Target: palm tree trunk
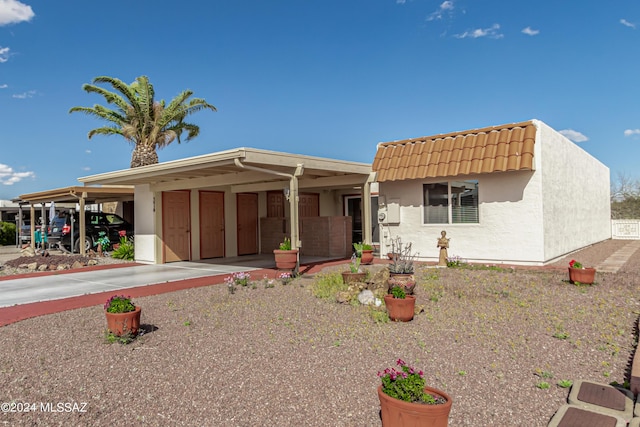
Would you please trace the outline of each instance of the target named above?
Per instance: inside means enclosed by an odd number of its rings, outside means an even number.
[[[159,162],[157,152],[152,148],[142,144],[137,144],[134,149],[132,153],[131,163],[130,167],[133,168],[147,165],[156,164]]]

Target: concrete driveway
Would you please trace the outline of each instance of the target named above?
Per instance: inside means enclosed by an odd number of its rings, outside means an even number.
[[[0,307],[8,307],[13,305],[60,299],[89,294],[113,291],[170,282],[210,276],[229,275],[234,272],[257,270],[253,267],[187,262],[179,262],[170,264],[148,265],[139,265],[88,271],[83,271],[61,274],[55,274],[5,280],[0,281]]]

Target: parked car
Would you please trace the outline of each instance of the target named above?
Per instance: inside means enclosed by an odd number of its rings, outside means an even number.
[[[20,227],[20,230],[19,237],[22,244],[30,243],[31,239],[31,228],[30,221],[25,219]],[[36,223],[35,228],[36,232],[40,230],[40,225]]]
[[[125,233],[129,236],[133,235],[133,225],[125,220],[117,214],[98,212],[85,211],[85,234],[84,247],[86,251],[94,248],[102,231],[109,239],[111,244],[120,242],[121,233]],[[80,248],[80,227],[79,216],[77,212],[72,216],[64,211],[54,218],[50,226],[50,241],[59,241],[61,246],[67,250],[71,251],[71,242],[73,241],[73,252],[79,252]],[[73,227],[73,239],[71,234]],[[71,220],[73,218],[73,225]]]

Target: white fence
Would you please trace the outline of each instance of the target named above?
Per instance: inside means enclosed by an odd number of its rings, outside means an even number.
[[[612,220],[612,239],[625,239],[629,240],[634,239],[640,239],[640,220]]]

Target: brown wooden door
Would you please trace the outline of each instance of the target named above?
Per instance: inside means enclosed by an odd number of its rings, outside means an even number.
[[[284,196],[282,191],[268,191],[267,194],[267,217],[285,217],[284,204]]]
[[[173,262],[177,261],[190,260],[190,191],[171,191],[162,193],[162,211],[163,249],[163,254],[164,262]]]
[[[258,198],[257,194],[251,193],[239,193],[237,196],[237,237],[238,255],[256,254],[258,251]]]
[[[299,197],[299,217],[315,217],[319,216],[319,194],[315,193],[301,193]]]
[[[224,193],[220,192],[204,191],[200,191],[199,195],[200,215],[200,257],[203,259],[220,257],[224,256],[225,233],[224,214]]]

